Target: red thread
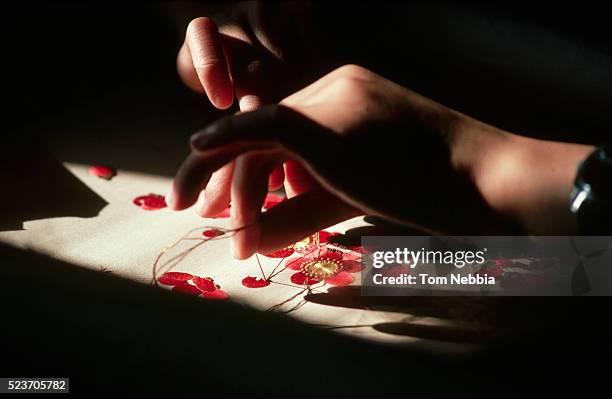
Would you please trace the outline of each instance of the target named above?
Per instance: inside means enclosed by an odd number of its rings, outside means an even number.
[[[113,168],[109,166],[101,165],[94,165],[89,168],[89,173],[92,175],[102,179],[109,180],[116,175],[116,170]]]
[[[140,196],[133,199],[133,203],[137,206],[144,210],[150,211],[162,209],[168,206],[167,205],[163,196],[155,194],[150,194],[146,195]]]
[[[242,280],[242,285],[248,288],[261,288],[270,285],[270,282],[267,280],[259,278],[258,277],[248,276]]]

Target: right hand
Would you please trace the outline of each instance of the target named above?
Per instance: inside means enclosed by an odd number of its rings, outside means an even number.
[[[234,90],[241,111],[250,111],[263,104],[276,102],[296,89],[294,81],[299,80],[300,73],[307,69],[312,47],[308,44],[307,19],[309,4],[301,2],[292,2],[268,3],[256,1],[249,1],[237,5],[220,15],[213,17],[199,17],[192,20],[187,27],[185,41],[178,54],[177,65],[179,75],[186,85],[195,91],[205,93],[213,105],[219,109],[227,109],[233,104]]]
[[[185,84],[196,92],[205,93],[213,105],[219,109],[228,109],[233,103],[235,94],[242,112],[255,110],[262,105],[277,102],[303,85],[307,71],[317,70],[311,66],[316,63],[309,40],[308,23],[309,4],[304,2],[269,2],[250,1],[236,5],[225,13],[214,18],[200,17],[193,20],[187,27],[185,41],[178,54],[177,63],[178,72]],[[201,194],[195,207],[197,213],[203,217],[214,217],[231,204],[230,188],[236,164],[251,163],[251,156],[245,155],[225,165],[214,173],[205,189]],[[279,166],[269,175],[269,190],[276,190],[283,186],[285,178],[283,166]]]

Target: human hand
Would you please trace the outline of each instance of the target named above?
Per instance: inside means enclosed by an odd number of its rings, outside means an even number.
[[[320,62],[313,55],[308,26],[309,3],[300,2],[265,2],[251,1],[235,5],[224,13],[213,18],[202,17],[194,19],[187,28],[185,40],[177,59],[177,68],[182,79],[189,87],[198,92],[205,93],[215,107],[225,109],[232,105],[235,93],[241,111],[251,111],[265,103],[274,103],[303,85],[303,81],[308,79],[308,72],[316,71]],[[201,194],[196,207],[198,213],[204,217],[213,217],[228,207],[231,201],[230,189],[236,162],[230,162],[215,172]],[[271,172],[269,184],[272,189],[282,187],[284,177],[284,169],[280,166]]]
[[[192,153],[181,166],[167,200],[171,208],[179,210],[193,205],[215,171],[237,158],[242,160],[236,165],[231,184],[231,222],[233,228],[242,228],[233,238],[234,256],[246,259],[256,251],[265,253],[296,241],[313,232],[356,215],[366,213],[439,231],[460,231],[467,226],[484,228],[483,216],[494,214],[480,195],[470,173],[477,165],[476,150],[504,140],[504,133],[479,131],[468,137],[464,125],[469,118],[395,84],[361,67],[343,66],[277,104],[222,119],[192,137]],[[268,179],[273,170],[285,162],[285,184],[291,198],[262,214],[261,207],[269,187]],[[486,224],[492,226],[501,218],[486,218]]]
[[[251,110],[265,103],[276,102],[293,91],[292,86],[296,84],[312,64],[312,50],[309,40],[308,16],[309,4],[302,2],[271,2],[250,1],[240,3],[213,17],[199,17],[192,20],[186,30],[184,43],[179,52],[177,59],[177,68],[180,76],[187,86],[195,91],[206,94],[213,105],[220,109],[227,109],[232,105],[235,92],[241,111]]]

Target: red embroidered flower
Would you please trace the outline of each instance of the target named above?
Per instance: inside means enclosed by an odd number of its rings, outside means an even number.
[[[261,288],[270,285],[270,281],[267,280],[262,278],[250,276],[248,276],[242,280],[242,285],[248,288]]]
[[[215,284],[213,279],[208,277],[203,278],[186,273],[178,272],[167,272],[158,278],[157,282],[163,285],[172,286],[172,291],[176,291],[185,293],[196,296],[201,296],[207,299],[216,300],[221,300],[228,299],[229,295],[224,291],[223,291],[219,285]]]
[[[144,210],[150,211],[162,209],[168,206],[163,196],[155,194],[149,194],[134,198],[133,201],[134,204]]]
[[[109,166],[101,165],[94,165],[89,168],[89,173],[94,176],[98,177],[102,179],[109,180],[116,175],[116,170],[113,168]]]
[[[263,256],[274,258],[284,258],[290,256],[296,252],[306,254],[311,252],[320,247],[320,245],[327,244],[329,237],[340,235],[340,233],[322,231],[319,232],[307,237],[302,240],[297,242],[290,246],[267,254],[263,254]]]
[[[293,245],[295,251],[303,254],[307,254],[317,249],[321,246],[330,243],[329,238],[332,237],[341,235],[341,233],[334,232],[330,232],[322,230],[297,242]]]
[[[289,259],[285,265],[288,269],[297,271],[290,278],[293,283],[299,285],[309,285],[324,281],[330,285],[341,286],[348,285],[354,282],[354,278],[353,274],[362,270],[362,266],[360,261],[356,255],[352,254],[346,254],[342,252],[329,249],[325,247],[319,247],[306,253],[301,257]]]

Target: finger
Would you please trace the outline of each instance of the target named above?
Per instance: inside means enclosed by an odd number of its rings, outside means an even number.
[[[231,162],[212,174],[211,178],[204,191],[204,195],[200,197],[203,199],[196,207],[196,213],[203,217],[214,217],[225,210],[230,204],[230,191],[235,162]]]
[[[204,88],[193,64],[192,56],[188,46],[185,42],[179,51],[177,58],[177,69],[179,76],[186,85],[191,89],[199,93],[205,93]]]
[[[288,160],[284,163],[285,187],[287,197],[290,198],[311,190],[319,184],[316,181],[297,160]]]
[[[220,35],[222,46],[225,51],[227,63],[234,86],[235,93],[239,103],[240,110],[244,112],[254,110],[270,99],[264,98],[263,93],[271,90],[278,82],[271,86],[269,83],[271,74],[265,72],[265,63],[261,62],[261,55],[256,49],[250,41],[249,37],[239,30],[231,29],[231,27],[224,27],[224,31]]]
[[[285,179],[285,175],[283,165],[275,167],[270,174],[268,181],[268,191],[274,191],[279,190],[283,186]]]
[[[232,229],[240,229],[232,236],[232,248],[233,256],[238,259],[247,259],[255,253],[258,247],[260,236],[260,229],[257,223],[265,197],[268,191],[267,186],[268,177],[276,163],[275,156],[269,152],[247,153],[237,158],[231,190],[232,204],[230,209],[231,225]]]
[[[216,25],[211,19],[204,17],[193,19],[188,26],[186,34],[186,43],[192,58],[192,62],[196,73],[211,103],[218,108],[223,109],[227,109],[232,105],[233,99],[233,89],[220,39],[218,30]]]
[[[319,190],[306,193],[284,201],[261,215],[259,223],[260,237],[257,252],[262,253],[269,253],[298,241],[318,231],[353,217],[358,216],[360,212],[346,204],[330,193],[324,190]]]
[[[213,217],[219,214],[229,206],[231,201],[231,189],[233,173],[235,167],[235,163],[231,162],[219,170],[214,172],[205,190],[204,195],[201,195],[196,208],[196,213],[203,217]],[[244,101],[243,96],[237,96],[240,100],[239,104],[241,112],[251,111],[262,105],[258,97],[254,97]]]
[[[240,110],[244,112],[254,110],[263,105],[264,101],[262,94],[265,89],[262,85],[266,81],[262,69],[262,64],[259,62],[251,62],[246,68],[246,70],[239,73],[233,71],[233,75],[236,82],[236,93],[239,103]]]
[[[339,143],[337,135],[319,125],[310,119],[287,107],[276,105],[266,105],[254,111],[230,116],[220,119],[198,133],[192,136],[191,141],[192,148],[203,153],[234,143],[241,143],[244,147],[267,145],[280,145],[302,156],[313,158],[321,158],[338,149]]]
[[[174,179],[171,189],[166,197],[166,202],[171,209],[178,210],[186,209],[195,203],[201,191],[205,189],[211,177],[212,173],[219,169],[230,162],[239,155],[248,149],[243,144],[235,143],[219,149],[209,151],[205,154],[200,152],[194,151],[187,157],[180,167]],[[252,144],[249,148],[253,148]]]

